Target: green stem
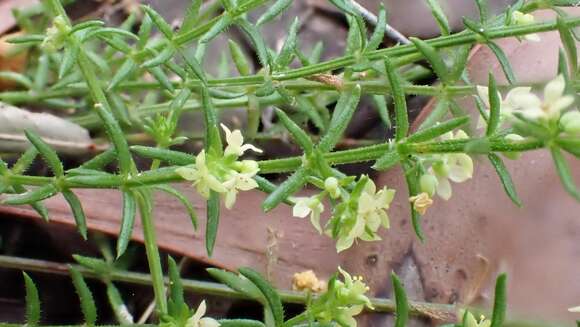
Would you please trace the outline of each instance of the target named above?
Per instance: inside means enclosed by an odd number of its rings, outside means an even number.
[[[65,264],[41,260],[0,255],[0,267],[5,268],[22,270],[64,275],[68,275],[68,269],[71,265],[85,277],[100,279],[103,277],[96,274],[91,270],[79,265],[73,264]],[[184,290],[204,294],[230,298],[249,299],[248,297],[220,283],[191,280],[184,279],[182,282]],[[416,316],[431,318],[435,316],[452,319],[455,315],[457,309],[454,305],[436,304],[410,301],[410,313]],[[151,276],[147,274],[127,271],[112,270],[107,277],[112,281],[143,285],[152,285]],[[286,303],[305,304],[307,299],[306,294],[292,291],[278,290],[281,299]],[[394,301],[389,299],[375,298],[371,298],[371,302],[375,308],[375,312],[381,312],[392,313],[396,310]],[[162,283],[169,284],[169,279],[163,279]]]
[[[151,199],[149,195],[141,194],[137,198],[138,206],[139,206],[144,238],[144,242],[149,266],[150,274],[149,278],[151,278],[153,286],[157,310],[163,314],[167,313],[167,302],[165,290],[165,286],[159,251],[156,240],[155,228],[152,217]]]

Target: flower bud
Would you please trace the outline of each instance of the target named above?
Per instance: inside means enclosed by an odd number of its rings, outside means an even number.
[[[330,196],[334,199],[338,198],[340,196],[340,192],[339,181],[334,177],[330,177],[326,179],[324,183],[324,187],[327,192],[329,192]]]
[[[433,196],[435,193],[437,188],[438,182],[437,178],[431,174],[425,174],[421,176],[420,181],[420,186],[421,192],[426,192],[429,196]]]
[[[448,164],[443,162],[437,162],[433,164],[432,167],[435,173],[439,176],[444,177],[448,177],[450,172],[450,168]]]
[[[521,156],[521,152],[503,152],[503,155],[507,158],[512,160],[516,160],[520,158]],[[517,134],[509,134],[505,136],[505,139],[509,141],[516,142],[524,140],[525,139],[521,136]]]
[[[575,110],[571,111],[569,111],[564,114],[560,119],[560,123],[564,132],[571,134],[576,134],[576,135],[580,134],[580,112]]]

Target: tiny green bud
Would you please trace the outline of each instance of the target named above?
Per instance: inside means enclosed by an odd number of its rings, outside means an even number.
[[[325,190],[329,192],[330,196],[334,199],[338,198],[340,195],[340,189],[338,180],[334,177],[330,177],[325,180],[324,184]]]
[[[568,111],[561,117],[560,122],[561,125],[564,132],[571,134],[580,134],[580,112],[578,111]]]
[[[55,17],[53,21],[53,25],[46,30],[46,36],[44,40],[41,45],[43,49],[49,52],[55,52],[63,48],[65,44],[66,40],[71,29],[67,22],[61,15]]]
[[[437,178],[431,174],[425,174],[421,176],[420,181],[420,185],[421,191],[426,193],[430,196],[432,197],[435,193],[437,188],[438,182]]]
[[[507,158],[512,160],[516,160],[520,158],[521,157],[521,153],[519,152],[503,152],[503,155]],[[517,134],[509,134],[505,136],[505,139],[509,141],[516,142],[524,140],[525,139],[521,136]]]

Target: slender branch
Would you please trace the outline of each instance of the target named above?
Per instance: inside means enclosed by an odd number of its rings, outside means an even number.
[[[68,275],[70,266],[74,267],[85,277],[98,279],[102,278],[90,270],[80,265],[58,263],[49,261],[16,257],[0,255],[0,267],[4,268],[63,275]],[[184,290],[204,294],[230,298],[249,299],[248,297],[224,285],[219,283],[185,279],[182,281]],[[410,301],[410,313],[416,316],[430,318],[434,318],[449,321],[454,319],[457,309],[454,305],[436,304]],[[144,285],[151,285],[151,276],[148,274],[133,272],[114,270],[106,277],[113,281]],[[376,298],[372,298],[371,300],[376,312],[394,313],[396,309],[394,301],[390,299]],[[302,304],[306,303],[307,298],[305,293],[301,293],[292,291],[278,290],[282,300],[287,303]],[[169,280],[165,278],[165,282],[168,286]]]
[[[360,4],[355,0],[351,0],[353,7],[370,23],[374,26],[376,26],[378,22],[378,17]],[[411,44],[410,40],[397,30],[389,24],[387,22],[385,25],[385,33],[392,39],[402,44]]]

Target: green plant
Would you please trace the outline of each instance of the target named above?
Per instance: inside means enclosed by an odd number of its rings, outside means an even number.
[[[12,167],[0,160],[2,203],[9,205],[32,205],[43,218],[49,219],[42,201],[62,192],[72,209],[81,236],[87,237],[86,217],[74,190],[80,188],[111,188],[123,192],[123,218],[117,246],[117,258],[125,253],[138,211],[140,215],[157,310],[163,324],[183,325],[204,308],[192,311],[183,301],[174,263],[170,259],[171,291],[168,299],[153,222],[153,192],[162,191],[177,197],[189,212],[194,229],[197,225],[197,214],[185,196],[169,184],[187,179],[207,201],[206,249],[210,256],[215,245],[222,201],[231,209],[239,192],[258,189],[269,194],[261,207],[267,212],[284,203],[294,206],[294,216],[310,217],[315,229],[337,240],[337,251],[348,249],[354,242],[379,240],[378,228],[389,228],[388,208],[396,191],[385,187],[379,190],[368,176],[347,176],[335,167],[347,163],[374,162],[373,169],[383,171],[398,165],[403,168],[412,207],[410,216],[417,238],[424,239],[420,219],[437,196],[446,200],[452,196],[451,182],[460,183],[473,177],[473,154],[485,154],[496,171],[508,196],[518,206],[522,205],[502,158],[537,149],[549,149],[565,189],[578,201],[580,197],[563,152],[580,157],[579,115],[573,106],[579,86],[575,27],[580,25],[580,19],[565,17],[557,6],[573,5],[575,1],[520,0],[497,17],[489,17],[486,2],[476,0],[480,13],[479,21],[463,20],[467,30],[453,35],[437,1],[427,1],[443,35],[428,41],[412,38],[409,44],[380,49],[386,26],[385,8],[381,8],[375,29],[368,38],[365,21],[350,0],[330,1],[345,12],[350,27],[345,54],[341,57],[319,62],[320,46],[309,57],[300,50],[297,34],[300,23],[295,20],[279,53],[268,48],[259,29],[282,13],[292,1],[276,0],[254,24],[248,20],[246,13],[269,2],[265,0],[222,0],[223,12],[206,21],[200,13],[200,1],[194,0],[180,29],[176,31],[153,9],[144,5],[139,27],[134,17],[121,27],[107,27],[97,19],[73,24],[59,0],[47,0],[42,3],[51,17],[48,28],[39,28],[31,16],[19,15],[20,24],[28,33],[11,41],[36,53],[36,62],[29,74],[4,74],[29,90],[0,92],[0,100],[14,104],[38,103],[57,108],[78,108],[71,121],[104,134],[111,147],[78,167],[65,169],[56,151],[34,132],[25,133],[32,146]],[[487,86],[472,85],[465,70],[469,50],[476,44],[485,44],[495,53],[510,84],[517,83],[509,61],[495,39],[516,36],[525,41],[537,38],[537,33],[558,29],[564,45],[557,77],[546,85],[544,99],[534,96],[529,88],[513,88],[504,100],[492,74]],[[212,274],[236,291],[264,304],[266,326],[292,326],[310,320],[321,326],[328,324],[353,325],[352,314],[360,312],[362,303],[372,309],[370,300],[348,302],[339,296],[348,282],[329,281],[328,292],[309,301],[304,315],[285,320],[279,294],[254,271],[241,268],[241,276],[212,270]],[[219,127],[218,110],[245,106],[248,120],[244,134],[252,141],[275,134],[259,132],[260,112],[267,106],[275,106],[278,123],[274,131],[284,129],[302,150],[303,156],[263,160],[243,159],[247,151],[262,152],[255,145],[245,144],[241,131],[222,126],[225,143]],[[386,95],[392,98],[396,130],[394,140],[345,150],[335,149],[364,94],[372,94],[382,119],[390,125]],[[215,78],[202,68],[207,45],[228,27],[236,25],[251,41],[261,67],[254,72],[237,44],[231,40],[228,48],[240,76]],[[183,112],[201,111],[204,123],[203,150],[194,155],[171,149],[189,139],[177,129]],[[405,97],[410,93],[437,97],[437,106],[415,132],[411,132]],[[484,134],[463,131],[471,120],[455,99],[472,94],[479,108]],[[71,270],[88,325],[96,322],[90,294],[79,274]],[[25,171],[39,155],[53,172],[53,177],[28,176]],[[441,83],[434,86],[412,84],[427,71],[414,63],[426,60]],[[398,313],[397,326],[404,326],[407,315],[403,289],[394,277]],[[527,14],[547,7],[561,14],[555,22],[537,23]],[[39,322],[32,281],[25,277],[30,302],[28,318],[31,325]],[[143,131],[156,145],[152,146],[131,145],[131,131]],[[505,300],[501,292],[490,325],[502,325]],[[321,192],[307,199],[294,196],[308,184]],[[291,173],[283,183],[274,186],[265,176],[276,173]],[[326,202],[332,205],[332,217],[324,225],[319,219]],[[221,321],[222,326],[260,326],[262,322]],[[150,169],[138,170],[135,157],[152,159]],[[109,283],[111,302],[123,303],[114,288]],[[466,315],[463,324],[472,327],[474,317]],[[113,162],[118,167],[113,173],[104,168]],[[343,273],[344,279],[359,286],[347,273]],[[317,130],[303,128],[309,121]],[[111,263],[99,262],[97,266],[110,267]]]

